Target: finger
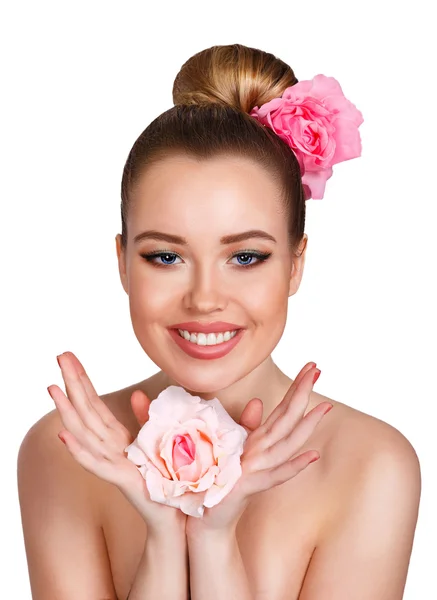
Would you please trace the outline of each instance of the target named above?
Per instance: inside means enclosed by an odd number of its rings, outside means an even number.
[[[85,425],[89,430],[93,431],[96,436],[102,440],[108,438],[108,430],[104,422],[89,401],[88,397],[81,380],[75,368],[75,365],[68,354],[63,354],[57,357],[65,385],[67,397]]]
[[[103,456],[97,456],[92,453],[78,441],[76,437],[68,430],[65,429],[60,432],[65,441],[65,445],[67,449],[73,457],[83,468],[108,482],[118,486],[123,485],[125,478],[127,482],[130,469],[120,463],[121,468],[117,468],[117,462],[109,461]],[[127,467],[131,467],[137,468],[131,462]],[[130,476],[132,480],[135,473],[131,472]],[[122,460],[127,461],[127,459]]]
[[[76,439],[79,444],[87,451],[92,453],[96,459],[103,457],[112,460],[115,455],[114,453],[121,449],[115,444],[113,439],[108,438],[104,441],[83,423],[76,409],[61,389],[57,385],[52,385],[47,388],[50,395],[54,401],[59,413],[63,425]]]
[[[85,391],[89,403],[100,416],[105,425],[110,428],[118,429],[120,423],[102,400],[97,393],[84,368],[82,364],[76,356],[71,352],[69,351],[60,356],[67,356],[69,361],[80,380]],[[66,389],[68,396],[70,391]]]
[[[263,425],[264,433],[268,432],[273,424],[282,413],[286,410],[295,389],[297,388],[307,372],[312,369],[316,367],[316,362],[309,362],[304,366],[298,374],[296,378],[291,385],[286,394],[281,402],[269,416]]]
[[[89,452],[68,429],[64,429],[58,433],[60,434],[65,441],[65,446],[75,459],[87,470],[91,472],[96,473],[98,463],[101,458],[99,455],[95,455]]]
[[[259,492],[264,491],[281,484],[296,476],[303,470],[307,468],[309,464],[320,458],[319,454],[313,450],[309,450],[294,458],[284,463],[273,469],[268,469],[260,471],[250,476],[251,480],[249,484],[252,494]]]
[[[100,439],[105,441],[109,440],[113,441],[114,433],[117,437],[118,445],[122,445],[127,441],[126,446],[130,441],[130,435],[128,431],[115,417],[96,394],[94,388],[86,375],[81,377],[76,369],[77,364],[80,364],[79,370],[85,373],[83,366],[76,360],[72,360],[72,353],[64,353],[57,358],[60,366],[65,385],[68,398],[76,410],[85,426],[95,434]],[[98,404],[105,407],[106,411],[112,415],[112,427],[107,426],[101,415],[95,408]],[[96,398],[92,404],[86,391],[84,385],[84,381],[89,383],[88,389],[92,388],[91,394],[95,394]]]
[[[262,421],[263,409],[263,403],[261,399],[257,398],[252,398],[248,403],[244,409],[240,417],[239,424],[244,427],[249,434],[260,426]]]
[[[273,469],[290,460],[302,447],[308,440],[326,413],[332,408],[332,404],[323,402],[310,411],[297,425],[288,435],[284,437],[272,446],[264,450],[258,458],[257,463],[261,469]]]
[[[297,425],[302,418],[308,406],[310,394],[314,384],[313,380],[317,369],[311,368],[305,372],[297,387],[293,391],[286,407],[282,414],[273,422],[269,430],[264,432],[264,440],[265,448],[270,447],[289,434]]]
[[[147,395],[141,390],[137,389],[131,395],[131,402],[132,410],[141,428],[147,422],[149,418],[149,413],[148,413],[151,401]]]

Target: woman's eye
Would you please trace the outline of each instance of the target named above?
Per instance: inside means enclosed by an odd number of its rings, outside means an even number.
[[[242,253],[233,254],[232,258],[237,258],[238,264],[246,267],[246,268],[253,265],[254,266],[260,262],[266,261],[270,254],[242,252]]]
[[[166,252],[161,253],[145,254],[140,255],[147,260],[149,262],[158,266],[172,265],[176,263],[173,262],[174,257],[178,258],[177,254]],[[153,260],[156,258],[163,258],[165,262],[161,263],[157,263]]]
[[[270,257],[271,253],[263,253],[250,251],[252,252],[241,252],[233,254],[230,258],[237,258],[238,262],[233,264],[241,266],[247,269],[265,261]],[[144,259],[158,267],[163,267],[175,265],[174,258],[180,258],[177,254],[170,252],[161,252],[159,253],[140,254]],[[154,259],[160,259],[156,262]]]

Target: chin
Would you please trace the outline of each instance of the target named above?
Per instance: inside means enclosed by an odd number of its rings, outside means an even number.
[[[193,395],[204,394],[211,394],[211,399],[221,390],[231,386],[236,380],[230,372],[226,374],[217,369],[199,369],[198,373],[174,373],[165,370],[165,368],[162,368],[175,383],[180,386]]]

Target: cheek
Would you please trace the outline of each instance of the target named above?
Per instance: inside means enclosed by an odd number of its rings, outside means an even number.
[[[251,281],[247,281],[245,285],[241,287],[241,292],[240,297],[244,299],[244,306],[248,311],[252,313],[255,320],[262,324],[266,324],[277,321],[282,313],[287,311],[288,301],[289,279],[284,277],[284,273],[279,270],[277,272],[271,271],[264,277]]]
[[[151,322],[168,318],[172,313],[168,311],[174,304],[177,297],[177,292],[178,286],[169,286],[170,282],[168,276],[166,281],[160,281],[159,277],[148,274],[145,267],[143,270],[139,269],[130,276],[129,289],[129,302],[132,320],[139,320],[143,323]]]
[[[244,308],[249,316],[251,321],[255,324],[255,337],[258,342],[259,353],[264,354],[267,349],[273,349],[278,343],[285,329],[287,317],[288,305],[289,279],[284,277],[284,273],[279,271],[276,273],[270,272],[269,277],[262,281],[258,280],[252,288],[246,289]]]

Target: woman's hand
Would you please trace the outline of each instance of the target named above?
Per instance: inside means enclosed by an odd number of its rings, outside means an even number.
[[[315,363],[307,363],[299,373],[281,402],[261,426],[263,403],[258,397],[250,400],[240,417],[240,424],[245,428],[249,435],[245,443],[241,459],[242,475],[228,495],[212,508],[206,508],[202,518],[188,517],[186,525],[187,534],[201,530],[227,530],[235,528],[249,502],[250,496],[281,484],[294,477],[312,462],[319,457],[317,451],[309,450],[295,457],[295,455],[311,435],[320,421],[332,405],[323,401],[303,417],[309,401],[309,396],[314,384],[314,376],[321,371],[315,368]]]
[[[186,515],[176,508],[152,501],[143,477],[134,463],[128,459],[125,449],[134,439],[124,425],[119,422],[97,394],[81,363],[70,351],[59,356],[58,360],[66,388],[67,396],[56,384],[47,388],[56,405],[65,429],[58,433],[65,439],[66,447],[76,461],[87,470],[104,480],[117,486],[124,495],[138,511],[146,522],[148,529],[154,532],[163,532],[171,526],[185,526]],[[130,398],[134,413],[141,426],[147,421],[150,399],[140,390],[135,390]]]

